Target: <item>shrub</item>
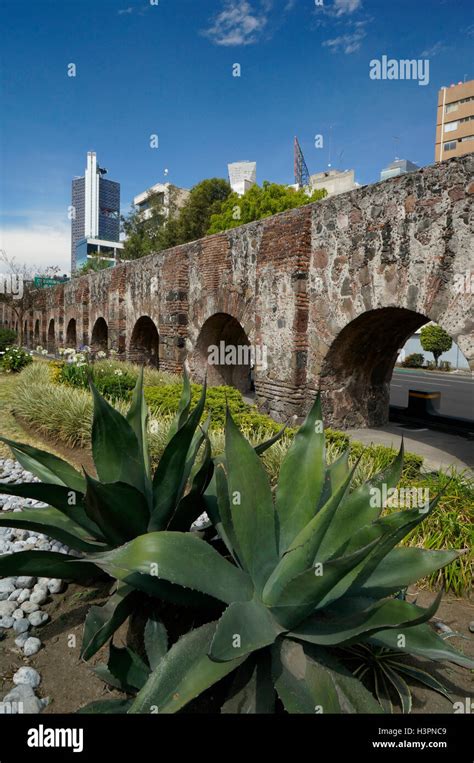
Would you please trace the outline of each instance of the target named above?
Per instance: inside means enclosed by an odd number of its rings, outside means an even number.
[[[0,516],[0,525],[39,531],[87,556],[79,560],[54,552],[26,551],[0,556],[0,576],[19,574],[56,577],[81,582],[103,574],[93,561],[97,554],[129,543],[133,538],[160,535],[159,531],[170,530],[169,536],[188,535],[191,524],[203,511],[203,494],[212,476],[211,452],[205,432],[197,430],[204,406],[205,389],[195,409],[190,412],[190,391],[186,378],[177,416],[169,434],[166,448],[154,475],[151,470],[147,440],[147,412],[143,394],[143,374],[138,379],[130,407],[124,416],[109,404],[91,384],[94,407],[92,431],[92,451],[98,479],[79,472],[62,459],[27,445],[1,438],[11,449],[18,461],[42,482],[2,485],[5,494],[33,499],[47,504],[46,508],[35,508]],[[179,575],[174,584],[164,579],[161,572],[154,574],[152,566],[149,575],[138,575],[136,587],[133,576],[122,584],[120,574],[110,576],[117,580],[117,586],[104,608],[93,606],[86,617],[81,655],[85,660],[94,655],[136,608],[150,596],[178,603],[197,606],[202,603],[202,594],[181,590]],[[215,553],[209,545],[207,553]],[[197,460],[202,445],[204,451]]]
[[[130,398],[138,377],[120,368],[109,367],[102,365],[98,367],[94,364],[64,362],[57,373],[55,365],[52,369],[52,379],[57,382],[80,388],[87,389],[89,385],[89,377],[93,380],[96,387],[101,394],[109,398],[126,400]]]
[[[11,347],[8,346],[1,357],[1,368],[8,373],[13,372],[19,372],[28,365],[32,363],[33,361],[32,357],[29,352],[18,346]]]
[[[85,389],[88,389],[88,378],[92,379],[99,392],[108,398],[129,400],[140,372],[140,367],[134,364],[110,360],[97,361],[93,363],[88,361],[86,356],[80,353],[67,361],[54,361],[50,363],[52,381],[58,383]],[[157,384],[174,382],[176,377],[171,374],[154,369],[144,369],[144,379]],[[179,393],[178,396],[174,410],[176,410],[179,400]]]
[[[426,610],[399,595],[422,575],[452,564],[460,552],[399,548],[398,543],[435,512],[437,500],[432,500],[427,511],[404,510],[385,515],[383,501],[372,502],[372,492],[395,488],[403,471],[403,447],[391,465],[369,481],[351,490],[353,475],[347,451],[333,464],[326,463],[320,404],[317,400],[286,454],[274,494],[258,454],[228,415],[224,455],[214,464],[213,475],[204,497],[214,533],[218,534],[223,551],[193,533],[154,532],[134,538],[130,543],[93,555],[93,562],[107,573],[146,592],[151,584],[153,564],[158,566],[160,581],[181,585],[224,603],[223,615],[181,636],[168,651],[161,650],[154,668],[149,662],[134,688],[140,689],[127,712],[148,714],[153,705],[162,713],[175,713],[226,676],[234,675],[222,712],[275,712],[278,698],[287,712],[314,714],[314,707],[333,713],[367,713],[383,711],[374,697],[338,658],[338,650],[349,642],[389,650],[401,656],[422,657],[433,663],[446,660],[471,669],[474,664],[427,625],[440,603],[440,594]],[[376,695],[385,708],[385,692]],[[397,681],[400,692],[405,695],[404,683]],[[404,635],[404,649],[399,648],[400,634]]]
[[[450,372],[451,370],[451,362],[449,361],[441,361],[438,367],[440,371]]]
[[[0,352],[5,352],[6,348],[11,346],[16,340],[17,336],[16,332],[10,329],[6,328],[0,328]]]
[[[424,358],[423,354],[419,353],[413,353],[408,355],[402,363],[402,367],[413,368],[421,368],[424,362]]]
[[[226,404],[233,415],[254,412],[253,408],[245,403],[240,392],[233,387],[225,386],[208,388],[203,418],[211,415],[211,428],[223,427],[225,420]],[[145,398],[151,410],[166,414],[175,413],[178,408],[181,392],[180,384],[166,384],[158,387],[145,387]],[[202,385],[191,384],[191,405],[195,404],[202,393]]]
[[[72,446],[86,447],[90,444],[93,406],[90,393],[86,390],[50,383],[50,364],[46,362],[35,362],[22,371],[15,384],[12,401],[15,413],[27,421],[34,430]],[[465,548],[467,529],[472,521],[468,516],[468,507],[474,505],[474,481],[453,471],[452,479],[447,489],[445,476],[441,474],[421,474],[422,457],[405,452],[402,482],[404,486],[427,486],[434,495],[443,490],[437,511],[430,525],[430,536],[425,540],[429,547],[442,549],[443,537],[455,548]],[[353,466],[362,453],[362,459],[354,476],[354,485],[360,484],[390,464],[396,452],[383,446],[365,446],[348,438],[347,434],[328,429],[325,433],[328,463],[336,461],[351,442],[350,462]],[[157,467],[168,441],[169,431],[175,412],[165,414],[155,411],[150,420],[148,439],[153,468]],[[272,485],[276,485],[283,460],[292,442],[295,430],[287,429],[282,436],[261,455]],[[464,556],[450,566],[442,578],[447,590],[459,593],[469,591],[469,560]],[[256,447],[272,435],[265,418],[263,428],[242,429],[246,437]],[[224,428],[215,428],[208,431],[213,454],[216,458],[225,451]],[[410,535],[405,542],[410,545],[419,545],[424,541],[418,536]],[[114,407],[124,414],[127,407],[126,402],[114,400]],[[435,574],[424,581],[431,586],[439,584],[440,576]]]

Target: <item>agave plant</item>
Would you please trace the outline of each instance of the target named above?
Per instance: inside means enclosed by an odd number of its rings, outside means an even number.
[[[196,408],[190,413],[190,382],[185,374],[183,392],[176,418],[169,435],[169,440],[155,473],[151,474],[147,440],[147,408],[143,398],[143,370],[138,379],[127,415],[123,416],[102,397],[91,382],[94,404],[92,439],[92,452],[98,479],[86,473],[82,474],[62,459],[27,445],[0,438],[10,447],[15,458],[42,481],[16,485],[5,484],[0,488],[2,493],[33,499],[49,504],[46,508],[35,508],[0,516],[0,525],[28,529],[46,534],[85,556],[85,562],[60,553],[33,550],[0,556],[0,576],[24,574],[55,577],[82,583],[105,574],[91,559],[95,553],[108,551],[148,532],[169,529],[176,531],[187,530],[204,509],[202,497],[212,475],[213,466],[206,425],[200,426],[205,400],[205,389]],[[126,584],[119,581],[104,607],[92,606],[86,620],[81,656],[88,659],[103,645],[143,599],[143,585],[138,592],[131,578]],[[183,604],[201,606],[205,599],[201,594],[183,589],[157,577],[150,577],[144,594]],[[201,459],[201,445],[205,451]]]
[[[445,687],[429,673],[417,665],[411,664],[406,661],[406,655],[401,652],[384,647],[378,647],[373,644],[362,643],[350,646],[343,650],[342,656],[350,667],[352,673],[366,685],[369,685],[381,706],[387,712],[393,712],[393,696],[396,697],[403,713],[410,713],[412,706],[412,694],[408,679],[413,680],[440,694],[452,701],[452,698]]]
[[[383,712],[375,698],[336,656],[338,648],[356,643],[372,644],[407,654],[474,667],[474,663],[440,639],[427,623],[437,609],[440,595],[427,610],[397,598],[393,595],[428,574],[454,561],[460,552],[397,547],[398,543],[435,509],[437,497],[426,510],[409,509],[386,514],[370,500],[372,488],[396,487],[403,465],[403,445],[391,466],[365,483],[351,490],[355,469],[349,469],[348,451],[332,464],[327,464],[319,398],[295,437],[282,465],[275,496],[258,455],[227,414],[225,454],[217,465],[205,495],[207,510],[222,543],[224,553],[194,534],[169,531],[148,533],[112,550],[90,555],[88,560],[119,580],[147,592],[150,581],[150,570],[154,564],[159,579],[215,598],[227,605],[220,619],[196,628],[180,638],[162,658],[130,706],[129,713],[149,713],[156,707],[160,713],[173,713],[230,673],[236,672],[223,712],[274,712],[277,698],[290,713],[339,712]]]
[[[109,655],[107,664],[99,663],[92,668],[93,672],[110,687],[117,689],[128,695],[135,695],[145,684],[153,670],[157,669],[168,650],[168,635],[166,629],[153,606],[141,635],[144,647],[143,656],[130,646],[118,647],[111,642],[109,646]],[[82,708],[77,712],[86,714],[109,713],[126,713],[133,700],[129,698],[119,698],[94,701]]]

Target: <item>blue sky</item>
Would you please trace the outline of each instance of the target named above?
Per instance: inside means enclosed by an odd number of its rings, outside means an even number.
[[[108,0],[0,0],[2,87],[0,96],[1,128],[0,210],[3,233],[1,246],[19,260],[39,265],[54,263],[68,270],[70,185],[73,175],[83,175],[87,150],[97,151],[100,164],[109,169],[109,178],[122,182],[122,211],[128,211],[133,196],[165,178],[187,188],[206,177],[226,176],[226,163],[243,159],[256,160],[258,181],[293,182],[293,136],[298,135],[311,173],[327,168],[330,142],[332,167],[355,169],[360,184],[378,181],[380,170],[397,155],[423,165],[433,163],[437,90],[443,85],[474,78],[474,14],[472,0],[323,0],[157,0]],[[430,60],[429,84],[422,86],[416,81],[374,81],[369,78],[369,62],[384,55],[398,59],[413,58]],[[150,149],[150,134],[159,136],[159,149]],[[314,135],[323,135],[324,148],[315,148]],[[76,65],[76,77],[67,77],[69,63]],[[241,77],[232,77],[234,63],[241,65]]]

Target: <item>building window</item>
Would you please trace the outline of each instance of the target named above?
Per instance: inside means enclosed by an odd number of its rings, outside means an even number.
[[[460,142],[462,142],[474,140],[474,135],[469,135],[471,136],[467,136],[460,139]]]
[[[450,122],[445,124],[445,128],[444,129],[445,133],[449,132],[454,131],[458,128],[458,121],[453,121],[455,122]]]
[[[444,143],[444,150],[447,151],[454,150],[456,147],[457,141],[452,141]]]
[[[457,110],[458,108],[459,102],[454,102],[456,103],[453,103],[446,105],[445,109],[445,113],[447,114]]]

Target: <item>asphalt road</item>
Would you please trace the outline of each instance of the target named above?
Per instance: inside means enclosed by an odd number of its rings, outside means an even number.
[[[395,369],[392,379],[391,385],[390,404],[403,407],[408,406],[408,393],[410,389],[430,392],[436,391],[441,393],[440,405],[438,410],[441,415],[450,416],[474,420],[474,379],[472,375],[441,372],[431,372],[416,370]]]

